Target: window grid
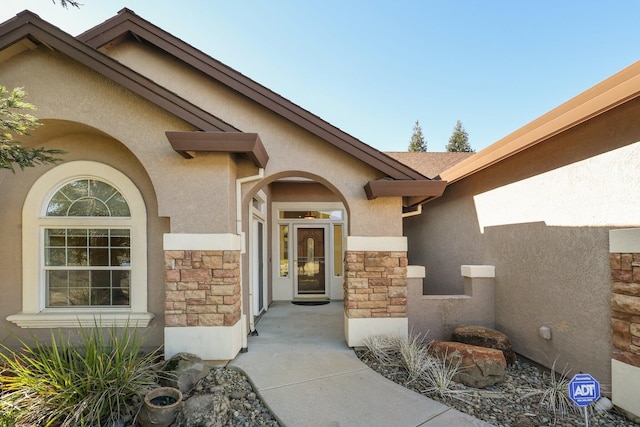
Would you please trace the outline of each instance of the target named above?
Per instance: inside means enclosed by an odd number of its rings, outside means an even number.
[[[45,228],[45,272],[47,307],[94,306],[130,306],[129,294],[131,262],[130,229],[122,228]]]
[[[99,180],[91,179],[83,179],[70,182],[58,190],[50,200],[47,206],[46,213],[47,217],[130,217],[130,212],[129,207],[123,195],[116,189],[110,185]]]

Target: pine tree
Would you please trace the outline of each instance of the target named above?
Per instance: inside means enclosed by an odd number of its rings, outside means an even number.
[[[39,164],[51,164],[61,160],[55,156],[65,153],[61,150],[38,148],[26,148],[18,141],[14,140],[14,136],[28,136],[30,130],[37,128],[41,124],[37,118],[23,111],[28,110],[35,110],[34,106],[23,101],[27,94],[20,88],[16,88],[10,91],[0,84],[0,169],[8,169],[15,173],[14,164],[23,169],[27,167],[33,167]]]
[[[471,147],[469,143],[469,137],[467,132],[464,128],[460,120],[458,120],[455,127],[453,132],[445,149],[449,152],[475,152]]]
[[[417,119],[413,128],[413,132],[410,143],[408,149],[409,152],[427,152],[427,143],[425,140],[418,120]]]

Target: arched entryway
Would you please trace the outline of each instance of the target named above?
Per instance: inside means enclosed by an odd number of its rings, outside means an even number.
[[[246,297],[244,306],[249,314],[250,329],[254,329],[254,322],[269,306],[273,301],[318,300],[342,300],[344,296],[344,239],[348,234],[348,208],[344,202],[344,198],[332,185],[322,178],[301,172],[288,172],[265,178],[255,182],[252,188],[244,190],[243,205],[247,210],[247,216],[243,215],[243,228],[248,234],[243,276],[243,292]]]

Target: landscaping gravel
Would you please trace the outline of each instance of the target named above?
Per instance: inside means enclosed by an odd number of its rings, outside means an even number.
[[[435,400],[496,426],[505,427],[532,427],[545,426],[572,427],[585,425],[584,412],[555,415],[540,405],[541,394],[531,395],[532,390],[545,390],[549,385],[550,371],[520,358],[515,364],[507,368],[506,380],[502,383],[482,389],[470,388],[458,383],[454,383],[452,395],[442,397],[437,394],[422,392],[426,387],[418,381],[408,383],[409,378],[405,369],[395,363],[382,365],[365,350],[357,350],[356,354],[362,361],[384,377]],[[590,407],[589,426],[626,427],[640,427],[640,425],[630,421],[614,409],[600,412]]]
[[[408,384],[407,371],[398,364],[380,364],[364,350],[357,350],[356,355],[366,364],[386,378],[451,407],[499,427],[535,427],[544,426],[573,427],[585,425],[584,412],[555,415],[540,406],[540,395],[525,397],[533,390],[544,390],[549,382],[549,371],[521,358],[513,365],[508,367],[506,379],[503,383],[481,389],[474,389],[455,382],[452,395],[442,397],[436,394],[423,392],[424,387],[418,380]],[[279,426],[278,421],[256,394],[248,380],[241,372],[228,368],[214,368],[211,373],[199,387],[208,387],[223,386],[232,406],[231,418],[225,426]],[[607,411],[600,411],[590,408],[589,415],[589,426],[626,427],[640,427],[640,425],[630,421],[614,409]]]
[[[198,393],[205,393],[216,392],[221,386],[224,390],[224,393],[229,400],[231,408],[229,419],[223,426],[228,427],[239,427],[278,426],[280,425],[276,419],[255,392],[252,386],[245,375],[235,369],[224,367],[217,367],[211,369],[210,373],[197,384],[192,391],[185,396],[187,399],[191,394]]]

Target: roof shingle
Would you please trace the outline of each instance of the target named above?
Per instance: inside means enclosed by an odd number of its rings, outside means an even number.
[[[467,152],[385,152],[385,154],[406,165],[425,176],[431,179],[438,177],[445,170],[475,154]]]

